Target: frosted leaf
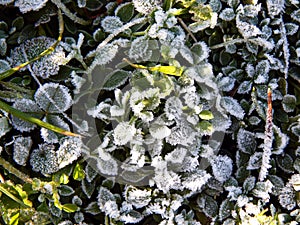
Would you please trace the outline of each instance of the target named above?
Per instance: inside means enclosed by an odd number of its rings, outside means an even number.
[[[78,7],[80,8],[84,8],[86,5],[86,1],[88,0],[77,0]]]
[[[285,1],[283,0],[267,0],[267,5],[268,13],[272,19],[275,16],[279,15],[280,13],[284,11],[285,5],[284,7]]]
[[[149,41],[144,35],[133,40],[130,46],[129,53],[128,51],[128,56],[136,61],[140,60],[145,61],[151,60],[150,59],[152,55],[152,50],[149,49]]]
[[[280,192],[285,185],[284,182],[282,178],[275,175],[268,175],[268,179],[271,181],[274,186],[272,190],[272,194],[277,196],[281,193]]]
[[[103,101],[98,104],[98,105],[91,108],[87,110],[87,114],[93,117],[93,118],[97,118],[100,119],[105,120],[109,118],[109,110],[111,106],[111,105],[107,103],[104,101]]]
[[[0,117],[0,138],[6,134],[6,133],[10,131],[10,128],[8,120],[6,117]]]
[[[226,115],[219,112],[215,112],[213,113],[214,117],[211,121],[212,125],[214,129],[214,131],[225,131],[231,126],[231,122],[230,118]]]
[[[235,13],[233,9],[231,8],[226,8],[220,13],[219,18],[225,21],[230,21],[234,19],[235,17]]]
[[[79,206],[82,206],[83,201],[82,200],[78,195],[74,195],[76,196],[73,196],[72,200],[72,204],[75,204]]]
[[[81,87],[83,86],[86,81],[86,79],[81,77],[77,75],[75,71],[72,71],[70,75],[71,77],[71,81],[72,85],[76,88],[73,90],[74,94],[79,94],[80,92]]]
[[[19,8],[22,13],[26,13],[30,11],[37,11],[45,6],[48,0],[16,0],[15,2],[15,6]]]
[[[84,179],[81,181],[81,185],[83,193],[90,199],[93,194],[95,190],[95,182],[89,182]],[[97,205],[98,210],[96,211],[99,212],[99,207]]]
[[[279,168],[283,170],[284,172],[289,173],[294,173],[293,163],[293,159],[289,154],[285,154],[282,156],[277,156],[277,161],[276,159]]]
[[[251,177],[246,178],[243,184],[243,189],[246,194],[250,192],[250,191],[254,189],[256,181],[256,178],[253,176],[249,176]]]
[[[238,132],[237,137],[238,148],[243,152],[248,154],[252,154],[256,149],[257,144],[255,139],[255,135],[252,133],[241,128]]]
[[[29,152],[33,143],[31,138],[30,137],[26,137],[18,136],[16,137],[14,137],[14,141],[13,148],[14,148],[13,153],[13,158],[15,162],[19,165],[26,166],[26,164],[29,154]]]
[[[117,45],[113,44],[107,44],[98,51],[97,50],[97,55],[94,60],[93,65],[92,63],[91,68],[93,68],[97,65],[104,65],[112,61],[112,60],[116,55],[117,54],[119,49]]]
[[[99,149],[101,153],[99,154],[101,154],[99,159],[97,159],[97,169],[103,174],[107,175],[111,175],[113,176],[118,174],[118,166],[117,161],[112,158],[111,155],[105,152],[104,151],[104,150]]]
[[[226,185],[225,190],[229,192],[228,193],[227,198],[231,201],[237,201],[239,196],[242,194],[242,189],[241,187],[231,186],[227,186]]]
[[[133,186],[128,186],[126,189],[124,194],[126,202],[127,202],[137,208],[141,208],[148,205],[150,203],[151,199],[151,190],[144,189],[146,190],[139,189]]]
[[[224,182],[230,177],[232,172],[233,162],[228,156],[223,156],[219,155],[221,156],[217,156],[211,163],[212,168],[214,177],[219,181],[223,183]]]
[[[290,95],[288,94],[284,96],[282,102],[283,109],[287,112],[293,112],[296,106],[296,97],[294,95]]]
[[[275,145],[273,142],[274,145],[272,150],[272,154],[278,154],[278,155],[283,153],[286,146],[288,145],[289,139],[288,135],[282,132],[280,128],[274,125],[273,126],[273,132]]]
[[[64,121],[60,116],[56,115],[49,115],[42,120],[48,123],[61,128],[65,130],[69,131],[70,129],[69,125],[65,122]],[[55,132],[45,128],[41,128],[40,132],[41,134],[41,136],[45,142],[50,143],[58,143],[59,139],[59,134]]]
[[[280,194],[278,198],[279,200],[280,205],[288,210],[292,210],[296,205],[295,197],[296,198],[295,192],[291,184],[287,184],[280,192]]]
[[[255,152],[250,158],[248,163],[247,170],[255,170],[260,168],[262,164],[262,159],[263,153],[261,152]]]
[[[196,43],[192,46],[191,50],[194,54],[193,55],[194,59],[194,63],[197,64],[206,59],[209,57],[210,50],[206,43],[202,41]]]
[[[159,0],[134,0],[132,1],[133,3],[135,8],[138,12],[143,14],[146,15],[150,14],[153,10],[161,5],[161,1]]]
[[[165,112],[168,119],[169,120],[177,119],[181,117],[180,116],[182,112],[183,105],[181,101],[178,97],[173,96],[169,98],[168,98],[165,104]]]
[[[26,112],[31,116],[38,118],[42,117],[41,116],[41,111],[40,109],[34,101],[27,99],[17,99],[12,106],[16,109],[26,113]],[[14,128],[22,132],[27,132],[33,130],[36,126],[35,124],[25,121],[16,117],[12,116],[12,124]]]
[[[113,135],[114,137],[114,143],[117,145],[124,145],[131,141],[133,138],[136,132],[136,128],[128,122],[121,122],[115,127]]]
[[[220,90],[228,92],[232,90],[235,84],[235,79],[230,77],[222,77],[218,82],[218,86],[220,89]]]
[[[157,139],[163,139],[170,135],[171,133],[171,129],[169,129],[166,125],[155,123],[154,123],[150,125],[149,130],[149,131],[152,136],[153,137]]]
[[[268,60],[263,60],[259,62],[256,67],[256,72],[255,76],[256,76],[254,81],[256,84],[260,84],[265,83],[267,82],[269,78],[268,74],[270,69],[270,64]]]
[[[231,215],[231,211],[234,209],[234,205],[229,199],[225,199],[221,204],[219,210],[219,217],[220,221],[223,221],[224,220]]]
[[[65,137],[60,140],[60,145],[59,149],[56,152],[57,157],[57,161],[59,168],[59,169],[63,168],[79,158],[81,155],[82,147],[83,144],[80,138],[74,137]]]
[[[213,218],[217,215],[218,211],[218,206],[217,202],[213,198],[208,195],[200,195],[198,199],[197,198],[197,202],[199,206],[204,213],[208,218]]]
[[[222,97],[221,100],[221,105],[227,112],[236,117],[239,119],[243,119],[245,113],[244,112],[244,111],[240,105],[237,100],[231,97]]]
[[[86,177],[85,177],[88,182],[92,182],[95,178],[97,176],[97,172],[94,168],[93,170],[93,167],[89,166],[89,164],[87,164],[85,168],[85,171]]]
[[[58,191],[60,195],[65,196],[69,196],[75,193],[75,190],[73,188],[68,185],[61,184],[58,188]]]
[[[300,191],[300,174],[294,174],[289,180],[289,182],[293,187],[295,191]]]
[[[192,23],[188,26],[189,30],[194,33],[196,33],[200,31],[204,30],[209,27],[211,26],[209,25],[211,25],[209,20],[206,20],[204,21]]]
[[[37,103],[41,108],[47,112],[54,113],[61,113],[65,111],[71,107],[72,103],[72,98],[69,92],[69,89],[66,87],[57,83],[47,83],[42,86],[40,86],[36,92],[34,97]]]
[[[124,213],[120,216],[120,220],[125,222],[125,224],[129,223],[133,223],[135,224],[143,220],[144,218],[144,216],[139,212],[134,210],[130,210],[129,212]]]
[[[114,33],[120,28],[123,26],[123,22],[121,21],[119,17],[113,16],[106,16],[101,22],[101,26],[102,26],[105,32],[110,33]]]
[[[169,153],[165,156],[165,160],[169,163],[174,164],[180,164],[180,166],[183,162],[187,154],[187,149],[178,147],[179,148],[174,149],[173,151]]]
[[[249,123],[252,125],[258,125],[261,121],[261,119],[255,116],[251,116],[250,118],[249,116]]]
[[[119,211],[117,206],[115,197],[108,189],[104,187],[100,187],[99,192],[97,199],[97,202],[99,207],[101,211],[113,218],[117,218],[119,215]],[[115,212],[112,211],[115,210]]]
[[[41,36],[27,40],[18,47],[12,50],[9,60],[11,63],[12,67],[17,66],[34,58],[51,46],[56,40],[52,38],[46,37]],[[33,73],[38,77],[47,78],[54,75],[57,75],[59,71],[60,65],[64,65],[66,62],[65,54],[63,50],[62,46],[58,45],[52,53],[45,56],[29,65],[20,71],[24,70],[30,66]]]
[[[171,128],[171,133],[170,135],[166,137],[166,141],[172,145],[175,145],[180,144],[184,146],[188,146],[193,143],[194,140],[197,134],[196,132],[188,123],[182,122],[175,126],[176,127]]]
[[[300,9],[296,10],[291,13],[292,20],[293,19],[300,23]]]
[[[263,182],[257,182],[255,187],[252,191],[252,192],[254,196],[262,199],[263,201],[268,202],[269,202],[270,197],[270,193],[272,193],[272,190],[274,186],[268,179],[267,181]]]
[[[182,180],[182,184],[184,188],[188,189],[194,192],[201,190],[201,189],[208,181],[211,177],[211,175],[206,172],[206,171],[198,169],[198,170],[193,171],[195,172],[188,173],[188,176],[183,178]]]
[[[176,173],[172,171],[168,171],[167,169],[162,169],[161,167],[157,167],[156,165],[157,170],[155,171],[155,175],[149,182],[150,186],[152,186],[155,184],[159,190],[163,191],[163,193],[167,193],[171,190],[169,189],[180,189],[181,187],[180,182],[181,184],[180,177],[177,173]]]
[[[299,28],[299,26],[293,23],[285,23],[286,35],[292,35],[296,34]]]
[[[237,93],[242,94],[246,94],[250,92],[252,88],[252,81],[243,81],[239,86],[238,91],[237,89]]]
[[[100,212],[99,208],[97,204],[97,202],[91,202],[91,204],[90,202],[86,208],[84,208],[84,212],[86,212],[92,215],[96,215],[101,213]]]
[[[30,156],[30,166],[31,164],[33,170],[37,172],[41,172],[43,174],[51,174],[59,170],[55,149],[54,145],[48,144],[42,144],[41,146],[40,144],[38,149],[33,150]]]
[[[7,50],[7,46],[6,39],[4,38],[0,38],[0,55],[3,56],[5,55]],[[3,70],[2,67],[0,71]],[[0,60],[3,61],[5,60]]]
[[[188,63],[192,64],[194,63],[193,54],[189,48],[185,46],[182,46],[179,51],[182,56]]]
[[[106,81],[105,79],[104,84],[102,88],[105,90],[114,90],[125,83],[128,79],[130,75],[130,73],[126,71],[122,70],[116,70],[114,71],[108,75],[107,76]]]
[[[4,60],[0,59],[0,73],[2,73],[10,69],[11,68],[8,62]]]
[[[13,2],[15,0],[0,0],[0,5],[6,5]]]
[[[261,34],[262,33],[258,27],[254,25],[250,24],[246,22],[242,22],[241,20],[237,19],[237,25],[236,23],[238,30],[243,37],[247,39],[251,37],[254,37]]]

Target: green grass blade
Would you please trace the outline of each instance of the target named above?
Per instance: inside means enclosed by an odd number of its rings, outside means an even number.
[[[33,123],[39,126],[64,135],[71,136],[81,136],[78,134],[76,134],[66,130],[60,128],[48,123],[36,118],[29,115],[28,114],[18,110],[1,101],[0,102],[0,108],[16,117],[17,117],[28,122]]]

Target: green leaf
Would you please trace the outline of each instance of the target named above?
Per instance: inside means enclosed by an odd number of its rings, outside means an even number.
[[[78,206],[74,204],[65,204],[63,205],[62,206],[62,210],[63,210],[68,213],[72,213],[78,210]]]
[[[203,120],[205,121],[201,121],[197,126],[197,128],[199,128],[201,132],[203,132],[205,134],[209,134],[213,132],[213,126],[210,122]]]
[[[293,112],[296,106],[296,97],[294,95],[290,95],[288,94],[284,96],[282,101],[282,105],[285,112]]]
[[[64,172],[60,177],[59,179],[59,183],[62,184],[66,184],[70,181],[69,180],[68,174],[67,176]]]
[[[61,185],[58,187],[58,191],[60,195],[65,196],[69,196],[75,193],[74,189],[71,187],[67,185]]]
[[[20,214],[18,211],[16,214],[10,217],[9,225],[18,225],[19,223],[19,218]]]
[[[113,90],[122,85],[126,82],[129,77],[130,73],[126,71],[122,70],[117,70],[108,75],[102,88],[105,90]]]
[[[119,17],[123,22],[127,22],[133,17],[134,13],[134,4],[133,6],[132,2],[128,2],[123,4],[118,7],[117,8],[115,11],[115,15]]]
[[[74,180],[80,181],[84,179],[85,177],[85,173],[82,167],[78,162],[75,167],[73,172],[73,176]]]
[[[208,110],[204,110],[200,112],[199,117],[204,120],[209,120],[214,118],[213,113]]]

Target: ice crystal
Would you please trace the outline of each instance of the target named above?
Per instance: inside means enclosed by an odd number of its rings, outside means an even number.
[[[30,137],[26,137],[18,136],[16,137],[14,137],[14,145],[13,158],[16,163],[20,165],[25,166],[27,161],[28,155],[29,157],[29,152],[33,143],[31,138]]]
[[[9,59],[13,67],[17,66],[34,58],[51,46],[56,40],[52,38],[46,37],[38,37],[28,40],[27,40],[18,47],[17,47],[11,51],[11,54]],[[27,66],[26,68],[30,67],[35,76],[45,78],[49,78],[50,76],[57,75],[59,70],[60,66],[66,63],[65,54],[62,47],[59,44],[51,54],[47,55]]]

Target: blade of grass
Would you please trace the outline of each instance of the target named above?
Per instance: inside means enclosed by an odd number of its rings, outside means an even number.
[[[1,192],[16,202],[26,208],[28,208],[30,207],[22,202],[22,201],[12,194],[3,186],[5,184],[0,184],[0,192]]]
[[[41,58],[53,52],[56,47],[60,42],[62,38],[62,35],[64,30],[64,26],[62,14],[60,10],[58,11],[59,27],[59,36],[54,44],[44,51],[34,58],[29,60],[29,61],[23,63],[0,74],[0,81],[12,75],[16,72],[25,67],[29,64],[40,59]]]
[[[33,123],[37,125],[61,134],[69,136],[82,136],[60,128],[48,123],[36,118],[29,115],[12,107],[5,103],[1,101],[0,102],[0,108],[16,117],[17,117],[28,122]]]

